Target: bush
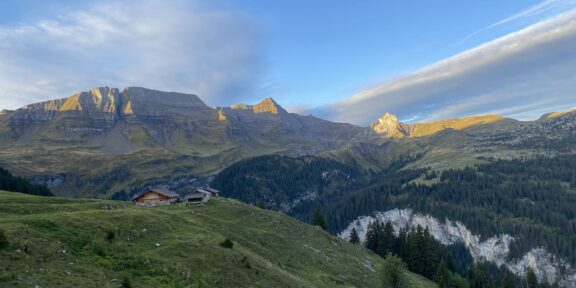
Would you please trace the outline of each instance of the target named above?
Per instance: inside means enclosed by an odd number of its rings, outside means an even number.
[[[232,249],[234,245],[234,243],[228,238],[227,238],[222,242],[220,243],[220,247],[221,246],[225,248]]]
[[[113,241],[115,237],[115,233],[112,231],[108,231],[106,236],[106,240],[110,243],[112,243],[112,241]]]
[[[4,249],[8,247],[9,245],[9,243],[5,234],[4,230],[0,229],[0,249]]]
[[[402,259],[392,254],[388,254],[385,259],[384,266],[384,277],[385,287],[396,288],[406,288],[410,287],[409,281],[406,275],[407,271],[406,264],[402,260]]]
[[[127,277],[125,277],[121,283],[122,287],[125,288],[132,288],[132,285],[129,278]]]

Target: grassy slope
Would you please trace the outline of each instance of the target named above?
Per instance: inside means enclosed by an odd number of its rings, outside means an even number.
[[[43,287],[117,287],[122,279],[129,278],[133,287],[198,287],[200,282],[204,287],[381,287],[382,259],[358,246],[347,243],[320,230],[279,213],[251,207],[229,199],[218,199],[203,207],[176,206],[152,208],[137,208],[129,203],[98,200],[76,200],[61,198],[45,198],[0,191],[0,226],[6,233],[10,246],[0,253],[0,287],[32,287],[37,284]],[[413,287],[432,287],[431,283],[410,273]],[[234,249],[227,249],[218,245],[227,237],[234,241]],[[105,239],[108,231],[114,231],[115,239],[109,244]],[[103,204],[109,204],[114,209],[102,209]],[[375,271],[366,268],[369,262]]]

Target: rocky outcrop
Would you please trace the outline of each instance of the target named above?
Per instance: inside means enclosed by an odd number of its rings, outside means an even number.
[[[400,138],[405,136],[409,136],[403,128],[401,123],[400,123],[395,115],[388,113],[386,113],[370,125],[371,130],[378,134],[386,135],[388,137]]]
[[[271,114],[288,113],[282,107],[271,98],[266,98],[259,103],[252,105],[248,105],[243,103],[232,105],[229,109],[236,110],[248,110],[254,113],[273,113]]]
[[[488,124],[503,120],[503,117],[496,115],[477,116],[455,119],[451,119],[433,122],[408,124],[399,122],[396,116],[386,112],[384,115],[370,125],[370,129],[377,134],[390,138],[419,137],[432,135],[447,129],[461,130],[475,126]]]
[[[469,251],[475,261],[490,261],[499,266],[505,266],[517,275],[524,276],[529,268],[535,271],[539,281],[558,282],[563,287],[576,287],[576,270],[564,261],[547,252],[544,248],[536,247],[528,252],[520,260],[514,261],[509,260],[510,244],[515,238],[506,234],[493,236],[484,240],[478,235],[474,234],[462,223],[450,220],[442,221],[430,216],[416,213],[410,209],[395,209],[384,212],[376,212],[370,216],[362,216],[354,221],[343,231],[338,235],[344,239],[349,239],[351,231],[355,228],[361,240],[365,240],[368,226],[372,221],[391,222],[397,235],[401,229],[408,229],[419,226],[427,228],[434,238],[444,245],[449,245],[461,242]]]

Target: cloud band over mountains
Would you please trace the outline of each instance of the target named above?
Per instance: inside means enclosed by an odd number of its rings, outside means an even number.
[[[366,125],[385,112],[392,112],[409,121],[426,121],[480,114],[500,114],[521,119],[531,119],[545,112],[576,107],[576,26],[576,11],[572,10],[559,15],[434,64],[413,73],[399,77],[372,88],[362,91],[344,100],[305,111],[314,115],[331,120]]]

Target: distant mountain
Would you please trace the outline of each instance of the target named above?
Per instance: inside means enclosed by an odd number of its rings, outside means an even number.
[[[288,112],[270,97],[254,105],[238,104],[227,107],[209,107],[196,95],[158,91],[135,87],[123,89],[100,87],[65,98],[27,105],[14,111],[4,110],[0,113],[0,163],[18,175],[47,186],[58,195],[124,198],[152,185],[164,185],[175,190],[184,191],[192,186],[204,184],[214,175],[238,161],[256,156],[276,154],[290,156],[318,155],[345,164],[378,171],[404,158],[419,159],[410,165],[430,167],[461,167],[476,162],[479,157],[514,157],[521,154],[542,153],[551,150],[570,150],[573,137],[574,112],[552,114],[536,121],[523,122],[492,115],[414,124],[402,123],[393,115],[387,113],[368,127],[333,122]]]
[[[370,129],[376,133],[385,135],[385,136],[393,138],[414,137],[419,137],[432,135],[447,129],[460,130],[475,126],[488,124],[503,120],[503,117],[496,115],[476,116],[457,119],[451,119],[434,122],[409,124],[399,122],[396,116],[388,113],[385,113],[384,115],[370,125]]]
[[[77,196],[84,195],[96,196],[110,195],[116,192],[131,193],[128,189],[141,189],[142,185],[167,183],[172,185],[177,178],[183,186],[199,177],[209,176],[242,159],[266,154],[303,155],[313,154],[343,146],[365,129],[350,124],[334,123],[313,117],[289,113],[269,97],[256,105],[239,104],[228,107],[211,108],[195,95],[156,91],[143,88],[133,87],[122,89],[100,87],[65,98],[28,105],[14,111],[4,111],[0,116],[0,161],[17,174],[31,178],[39,183],[49,185],[57,194],[68,195],[74,190]]]

